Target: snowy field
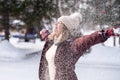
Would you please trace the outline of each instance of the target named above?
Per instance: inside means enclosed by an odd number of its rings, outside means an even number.
[[[21,42],[19,43],[17,39],[13,38],[11,38],[9,43],[6,41],[1,41],[0,44],[0,80],[39,80],[38,77],[38,73],[40,57],[40,53],[44,44],[44,42],[41,42],[38,38],[35,43],[29,43]],[[79,80],[120,80],[120,49],[117,45],[117,47],[112,47],[112,41],[111,43],[112,38],[106,42],[104,43],[108,45],[106,46],[101,45],[103,44],[99,44],[97,45],[92,47],[92,52],[89,54],[82,56],[79,60],[76,65],[76,70],[75,70]]]
[[[8,41],[1,41],[0,44],[0,80],[38,80],[38,73],[40,58],[40,51],[41,51],[44,44],[44,42],[42,42],[38,39],[37,38],[35,43],[31,42],[18,42],[18,39],[16,38],[12,38],[11,37],[10,42],[9,44]]]

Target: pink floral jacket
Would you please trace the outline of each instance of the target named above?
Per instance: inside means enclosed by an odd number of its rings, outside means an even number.
[[[84,53],[84,52],[92,46],[96,44],[101,43],[107,40],[107,38],[105,38],[103,34],[100,33],[100,30],[99,32],[95,32],[89,35],[84,36],[68,40],[65,41],[59,44],[59,45],[56,52],[55,58],[54,62],[55,61],[56,70],[55,79],[53,80],[78,80],[76,75],[74,71],[75,69],[75,65],[78,60]],[[49,80],[48,68],[48,64],[45,57],[46,51],[50,48],[53,43],[53,41],[47,41],[45,45],[44,46],[41,57],[39,71],[39,80]]]

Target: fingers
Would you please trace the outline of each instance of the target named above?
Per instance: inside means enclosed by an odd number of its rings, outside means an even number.
[[[43,29],[43,30],[40,31],[40,33],[42,40],[45,40],[48,36],[50,34],[48,30]]]

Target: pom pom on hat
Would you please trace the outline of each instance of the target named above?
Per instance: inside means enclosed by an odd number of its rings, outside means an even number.
[[[67,27],[70,32],[71,32],[77,29],[82,21],[82,15],[79,13],[76,12],[68,16],[62,16],[58,18],[57,22],[61,22]]]

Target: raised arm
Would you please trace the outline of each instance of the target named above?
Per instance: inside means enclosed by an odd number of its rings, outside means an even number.
[[[109,29],[105,31],[104,30],[95,32],[89,35],[86,35],[79,38],[77,38],[73,41],[72,46],[73,50],[77,53],[82,54],[88,49],[92,46],[96,44],[101,43],[107,40],[110,36],[114,36],[114,32],[113,29]]]

